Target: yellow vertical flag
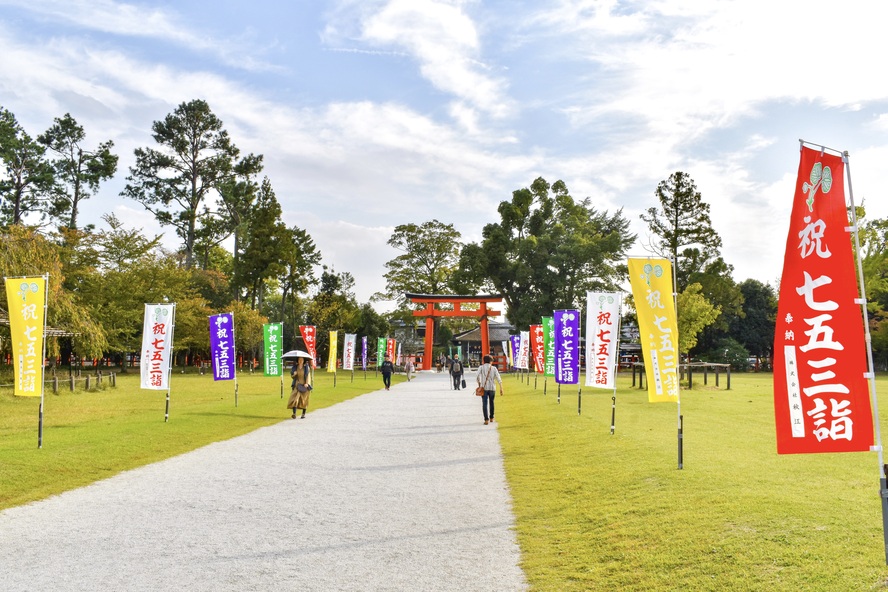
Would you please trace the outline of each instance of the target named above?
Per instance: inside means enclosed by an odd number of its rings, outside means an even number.
[[[336,372],[337,368],[338,333],[338,331],[329,331],[329,353],[327,369],[328,372]]]
[[[677,318],[673,296],[672,266],[667,259],[637,258],[630,258],[628,262],[631,286],[638,319],[640,337],[645,365],[645,374],[648,381],[649,402],[679,401],[678,363],[679,359]]]
[[[46,277],[30,277],[28,278],[6,278],[5,282],[10,324],[11,342],[13,355],[14,377],[14,396],[42,396],[43,386]]]

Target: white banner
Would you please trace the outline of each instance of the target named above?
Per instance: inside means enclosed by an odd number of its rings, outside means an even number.
[[[621,293],[605,293],[587,292],[586,355],[586,386],[609,389],[615,388],[615,375],[620,327]]]
[[[520,369],[529,369],[529,357],[530,335],[529,331],[521,331],[519,334],[520,336],[518,356],[515,366]]]
[[[140,360],[141,388],[151,390],[167,390],[169,386],[169,378],[172,358],[173,332],[175,312],[175,304],[145,304],[141,356]]]
[[[356,334],[345,334],[345,337],[343,345],[343,359],[342,357],[343,370],[354,370],[354,360],[356,348]]]

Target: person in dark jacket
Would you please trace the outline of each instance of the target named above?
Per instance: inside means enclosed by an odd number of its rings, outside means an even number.
[[[385,390],[390,390],[391,382],[391,377],[394,372],[394,366],[391,361],[390,356],[386,355],[382,364],[380,367],[380,371],[382,375],[385,388]]]
[[[452,377],[453,381],[453,385],[455,390],[460,390],[463,376],[464,372],[464,367],[458,356],[454,356],[454,357],[450,366],[450,373]]]

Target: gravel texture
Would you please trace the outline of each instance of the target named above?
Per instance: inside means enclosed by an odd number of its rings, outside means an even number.
[[[190,590],[229,591],[309,590],[328,591],[414,590],[423,591],[526,590],[515,533],[496,425],[484,426],[479,401],[471,389],[452,391],[446,374],[421,373],[413,380],[318,411],[309,410],[306,420],[288,418],[281,423],[38,502],[0,512],[0,591]],[[325,396],[317,390],[311,397],[316,401]],[[475,375],[469,374],[466,380],[472,388]]]

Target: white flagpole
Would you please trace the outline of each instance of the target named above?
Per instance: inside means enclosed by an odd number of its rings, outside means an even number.
[[[857,302],[861,307],[863,318],[868,368],[865,376],[869,382],[875,435],[875,442],[871,449],[877,452],[880,475],[880,492],[883,522],[883,536],[885,548],[886,565],[888,562],[888,479],[886,475],[881,438],[873,359],[867,307],[866,294],[858,232],[858,224],[851,180],[849,156],[849,151],[843,151],[842,156],[847,172],[852,226],[846,229],[851,232],[855,249],[860,296]]]
[[[41,389],[38,424],[38,449],[42,449],[43,427],[44,414],[45,376],[46,344],[46,334],[48,307],[48,297],[49,277],[48,273],[43,275],[44,283],[44,307],[43,316],[44,320],[43,333],[43,341],[41,363],[41,377],[40,381]]]
[[[615,432],[615,418],[617,381],[618,371],[620,363],[620,359],[619,348],[621,340],[621,320],[623,301],[623,293],[619,291],[620,297],[620,301],[619,312],[617,320],[616,360],[613,370],[613,381],[612,410],[611,425],[610,432],[612,436]]]
[[[677,408],[678,422],[678,469],[683,469],[683,417],[681,413],[680,393],[681,389],[680,380],[680,373],[681,353],[679,347],[679,336],[677,332],[675,339],[675,345],[677,354],[678,362],[675,369],[676,375]],[[674,305],[676,317],[676,330],[678,330],[677,280],[677,262],[674,257],[670,257],[672,261],[673,291]]]
[[[232,339],[232,347],[234,355],[233,371],[234,381],[234,395],[235,407],[238,407],[238,394],[237,371],[237,360],[236,339],[234,317],[233,310],[231,313],[232,325],[231,329]]]
[[[175,310],[176,304],[172,302],[172,314],[170,334],[170,353],[167,371],[167,388],[165,408],[165,422],[168,422],[169,417],[171,384],[172,367],[173,363],[173,336],[175,325]]]

